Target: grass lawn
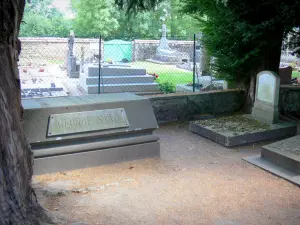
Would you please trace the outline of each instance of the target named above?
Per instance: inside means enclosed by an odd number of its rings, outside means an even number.
[[[294,71],[292,73],[292,77],[295,78],[300,77],[300,72]]]
[[[191,83],[193,80],[193,73],[190,71],[186,71],[182,69],[176,68],[176,66],[174,65],[165,65],[157,64],[149,62],[136,62],[132,63],[133,68],[134,67],[141,68],[145,68],[148,74],[152,74],[154,73],[158,74],[159,78],[157,80],[158,83],[170,82],[174,84],[174,85],[179,84],[184,84]]]

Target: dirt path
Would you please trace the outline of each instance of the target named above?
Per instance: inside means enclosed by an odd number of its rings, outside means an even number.
[[[206,139],[189,132],[186,124],[174,124],[161,127],[157,132],[161,139],[161,159],[151,159],[128,162],[55,174],[38,176],[34,180],[40,202],[47,208],[67,216],[72,221],[84,221],[90,224],[125,225],[185,224],[224,225],[263,225],[267,224],[274,225],[300,225],[300,189],[289,183],[249,164],[241,160],[245,156],[259,154],[259,146],[248,146],[240,148],[228,149]],[[83,190],[78,193],[71,193],[65,196],[57,197],[47,197],[41,193],[41,188],[56,189]]]

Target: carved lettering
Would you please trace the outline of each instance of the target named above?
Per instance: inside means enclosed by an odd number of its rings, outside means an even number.
[[[60,114],[52,115],[50,120],[48,134],[50,136],[62,134],[70,134],[79,132],[94,131],[99,130],[116,128],[127,127],[129,123],[128,122],[124,109],[109,109],[105,110],[100,110],[83,112]]]

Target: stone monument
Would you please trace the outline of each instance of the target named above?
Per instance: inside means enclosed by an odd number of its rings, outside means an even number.
[[[159,156],[160,152],[159,138],[153,132],[158,126],[151,103],[147,98],[128,93],[120,94],[108,94],[50,98],[32,99],[28,99],[21,101],[24,108],[24,121],[23,126],[34,156],[34,174],[39,174],[57,172],[67,170],[97,166],[104,164],[150,157]]]
[[[262,71],[257,75],[256,84],[256,92],[254,106],[252,109],[252,116],[257,119],[261,121],[266,123],[271,124],[279,122],[279,115],[278,106],[279,96],[280,80],[279,76],[275,73],[270,71]]]
[[[164,8],[165,15],[164,15],[159,19],[163,22],[162,27],[163,28],[158,31],[162,32],[162,36],[160,40],[159,45],[156,51],[155,56],[151,59],[145,60],[151,62],[163,64],[175,64],[182,63],[183,60],[189,61],[189,57],[187,53],[180,52],[176,50],[171,49],[168,42],[167,38],[167,34],[168,30],[166,25],[165,22],[167,18],[168,14],[167,10],[165,9]]]
[[[73,31],[70,31],[70,35],[68,41],[68,49],[67,62],[67,66],[68,76],[71,78],[78,78],[79,76],[79,69],[77,65],[77,60],[75,55],[74,54],[74,42],[75,36]]]

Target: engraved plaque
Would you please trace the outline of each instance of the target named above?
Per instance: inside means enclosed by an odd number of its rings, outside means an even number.
[[[79,112],[59,114],[55,114],[51,115],[49,119],[48,132],[48,136],[53,136],[71,134],[83,132],[95,131],[111,129],[128,127],[129,123],[124,108],[117,108],[116,109],[112,109],[89,111]]]

